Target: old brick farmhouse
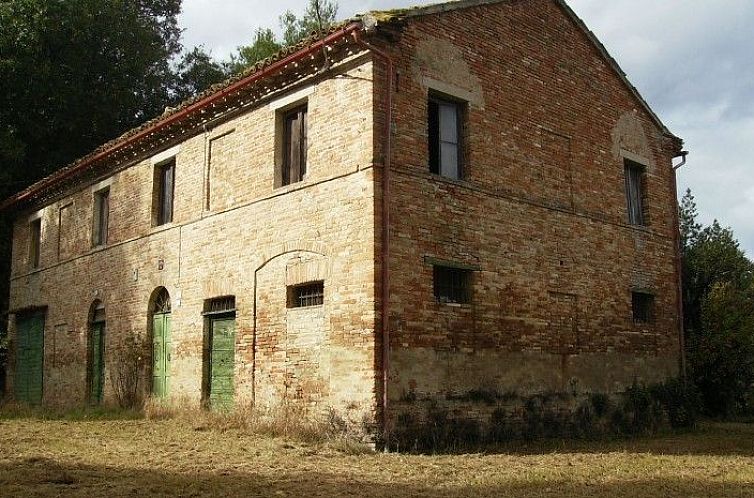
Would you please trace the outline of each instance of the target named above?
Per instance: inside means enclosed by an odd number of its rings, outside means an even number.
[[[562,0],[468,0],[360,16],[287,50],[111,142],[5,202],[17,215],[13,238],[9,393],[22,402],[52,404],[112,403],[128,366],[128,343],[139,338],[149,346],[138,369],[138,392],[196,406],[275,406],[284,402],[337,411],[344,419],[390,425],[417,397],[452,404],[454,396],[479,390],[522,391],[581,389],[614,393],[636,380],[650,382],[677,375],[682,361],[674,158],[682,156],[682,141],[667,130],[592,33]]]

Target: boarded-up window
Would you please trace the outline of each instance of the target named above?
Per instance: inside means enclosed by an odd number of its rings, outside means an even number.
[[[557,345],[557,349],[553,351],[562,354],[572,353],[579,348],[578,319],[578,297],[572,294],[557,292],[549,292],[550,300],[546,312],[549,323],[550,330]]]
[[[572,201],[571,143],[569,138],[547,130],[542,130],[541,144],[543,157],[542,184],[544,201],[562,207],[571,207]]]
[[[156,226],[164,225],[173,222],[174,204],[175,172],[175,157],[167,162],[159,165],[155,168],[154,225]]]
[[[634,323],[641,324],[651,323],[653,320],[655,296],[646,292],[632,292],[632,310]]]
[[[644,185],[645,181],[645,168],[641,165],[632,161],[625,160],[625,186],[627,202],[628,218],[629,224],[634,225],[642,226],[646,225],[645,198],[646,197]]]
[[[319,282],[314,282],[288,287],[288,308],[299,308],[313,306],[321,306],[324,302],[324,281],[317,281]]]
[[[37,268],[40,266],[41,244],[41,219],[36,219],[31,221],[29,227],[29,263],[32,268]]]
[[[462,132],[463,124],[464,104],[436,96],[431,94],[428,101],[428,129],[429,167],[431,172],[448,178],[457,179],[462,178],[463,167]]]
[[[222,211],[232,207],[237,203],[236,198],[242,190],[242,185],[238,183],[239,155],[238,148],[240,144],[234,129],[223,132],[211,138],[209,142],[209,162],[208,183],[206,187],[206,210]]]
[[[94,195],[93,229],[92,236],[92,241],[93,247],[107,245],[109,225],[109,212],[110,192],[109,188],[98,191]]]
[[[286,112],[284,116],[283,131],[283,154],[282,185],[287,185],[302,181],[306,175],[307,169],[307,106],[305,105]]]
[[[460,304],[471,303],[472,270],[441,266],[433,266],[433,283],[435,300],[440,303]]]

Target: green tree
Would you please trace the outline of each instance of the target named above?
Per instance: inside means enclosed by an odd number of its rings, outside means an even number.
[[[252,45],[238,47],[237,54],[232,56],[229,66],[233,72],[239,72],[274,54],[283,48],[295,45],[305,38],[315,33],[324,34],[336,21],[338,7],[337,3],[329,0],[310,0],[301,18],[290,11],[286,11],[279,19],[282,30],[282,39],[278,40],[273,31],[269,28],[265,29],[258,28],[254,34]]]
[[[230,71],[236,73],[254,65],[258,62],[270,57],[282,49],[282,44],[278,42],[273,31],[268,28],[257,28],[251,45],[238,47],[237,54],[231,56],[229,64]]]
[[[227,78],[229,74],[228,66],[216,61],[201,47],[196,47],[191,51],[183,55],[176,68],[175,81],[173,89],[174,100],[178,102],[194,97],[211,86],[220,82]]]
[[[173,98],[174,75],[170,61],[181,49],[177,18],[182,0],[54,0],[0,0],[0,198],[4,199],[143,121],[160,114]],[[3,214],[0,220],[0,311],[7,310],[10,250],[10,215]]]
[[[754,265],[743,252],[731,229],[722,227],[717,220],[705,228],[697,222],[697,210],[693,195],[688,191],[681,202],[680,209],[683,270],[684,319],[687,341],[687,351],[691,378],[703,397],[704,409],[708,414],[725,416],[753,409],[749,402],[754,375]]]
[[[0,2],[0,114],[1,132],[0,161],[13,172],[15,181],[33,181],[82,155],[97,146],[145,120],[161,113],[169,102],[172,77],[170,61],[181,50],[177,20],[182,0],[80,0],[76,1],[14,0]]]
[[[326,31],[335,23],[338,7],[337,2],[331,2],[328,0],[310,0],[303,15],[298,17],[290,11],[286,11],[280,18],[281,27],[283,28],[283,42],[285,46],[290,46],[294,45],[306,37],[314,33],[321,34]]]

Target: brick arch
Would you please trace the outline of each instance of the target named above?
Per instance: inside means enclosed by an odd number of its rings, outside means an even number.
[[[287,242],[280,244],[273,249],[262,253],[254,262],[255,274],[272,261],[284,255],[296,252],[302,252],[315,254],[326,258],[328,257],[326,244],[320,242],[303,239],[296,240]]]
[[[330,272],[330,262],[326,245],[320,242],[303,239],[298,239],[291,241],[282,243],[269,250],[264,252],[254,261],[253,292],[253,319],[252,324],[253,343],[252,347],[255,352],[253,356],[251,371],[251,401],[253,406],[256,402],[256,383],[257,367],[256,363],[257,317],[257,297],[258,288],[257,281],[259,272],[263,269],[271,262],[288,254],[297,253],[306,253],[318,255],[328,260],[328,275]]]

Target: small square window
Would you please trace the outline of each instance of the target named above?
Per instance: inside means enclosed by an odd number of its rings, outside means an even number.
[[[434,295],[438,303],[459,304],[471,303],[471,293],[472,271],[470,270],[439,266],[433,266],[434,288]]]
[[[646,180],[645,168],[640,164],[625,159],[624,163],[626,196],[627,200],[628,220],[629,224],[639,226],[647,226],[646,205],[646,190],[645,186]]]
[[[40,266],[41,244],[41,219],[34,219],[29,226],[29,263],[32,269],[36,269]]]
[[[428,132],[429,164],[430,172],[452,179],[461,179],[463,175],[463,152],[462,135],[465,110],[465,104],[460,102],[430,94],[428,101]]]
[[[92,235],[92,244],[94,247],[106,245],[108,240],[109,222],[109,218],[110,190],[107,188],[94,193],[94,200],[93,226]]]
[[[644,324],[651,323],[654,318],[654,305],[655,297],[651,294],[643,292],[632,292],[632,309],[634,322],[638,324]]]
[[[312,282],[300,285],[290,286],[288,288],[288,308],[299,308],[324,305],[324,284],[323,280],[318,282]]]

